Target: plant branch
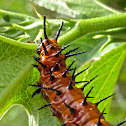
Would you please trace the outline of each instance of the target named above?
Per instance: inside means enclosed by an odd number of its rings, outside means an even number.
[[[21,14],[13,12],[11,12],[0,9],[0,15],[2,15],[6,14],[14,18],[15,19],[24,20],[28,19],[32,20],[30,19],[35,20],[36,18],[31,17],[33,16],[24,15],[26,14]]]
[[[14,45],[19,47],[28,49],[32,49],[36,50],[37,44],[32,44],[20,42],[17,41],[3,36],[1,34],[0,37],[0,41],[4,41],[6,43],[10,43],[8,44]]]
[[[102,17],[89,19],[79,20],[78,20],[74,28],[59,38],[59,45],[66,44],[70,43],[70,42],[75,40],[85,35],[90,33],[97,32],[109,29],[122,27],[126,27],[126,13],[121,13],[123,14],[119,14]]]

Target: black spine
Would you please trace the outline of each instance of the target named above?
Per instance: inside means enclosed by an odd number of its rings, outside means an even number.
[[[39,56],[40,54],[40,47],[38,45],[36,51]]]
[[[41,88],[38,88],[37,90],[33,92],[32,97],[36,96],[35,95],[40,93],[41,92]]]
[[[82,92],[86,86],[98,76],[97,74],[95,77],[90,80],[85,84],[84,85],[81,89],[82,89]]]
[[[101,121],[100,121],[104,113],[105,114],[107,114],[103,112],[105,111],[105,108],[99,116],[98,120],[96,124],[96,126],[100,126],[102,124]]]
[[[57,96],[61,95],[61,91],[60,91],[56,89],[50,88],[46,88],[41,85],[42,86],[36,85],[32,84],[34,85],[29,84],[29,86],[39,87],[40,88],[36,90],[33,94],[33,96],[39,93],[40,93],[41,89],[45,89],[53,91],[56,91],[56,95],[59,95]]]
[[[71,54],[66,55],[65,54],[66,58],[73,56],[84,53],[88,52],[86,51],[82,51],[84,52],[80,52]]]
[[[42,46],[46,56],[48,53],[48,52],[45,46],[43,40],[42,42],[42,38],[41,37]]]
[[[114,94],[115,96],[115,93],[111,95],[100,100],[96,103],[95,103],[98,107],[99,103],[100,103],[105,100],[113,96]]]
[[[58,57],[60,53],[68,47],[71,45],[69,44],[65,46],[63,46],[65,47],[60,49],[62,50],[56,51],[58,52],[54,54],[56,55],[53,56]]]
[[[40,86],[33,84],[34,85],[29,84],[29,86],[40,87]]]
[[[49,103],[39,108],[38,110],[42,109],[48,106],[51,106],[51,103]]]
[[[92,87],[87,94],[81,104],[84,106],[85,105],[87,105],[87,100],[86,102],[87,98],[95,98],[93,97],[89,97],[89,95],[91,92],[94,86],[92,86]]]
[[[39,62],[40,58],[41,57],[33,56],[35,61]]]
[[[48,89],[46,90],[56,91],[56,95],[59,95],[57,96],[61,95],[61,91],[60,91],[56,89],[50,88],[46,88],[42,87],[42,89]]]
[[[43,19],[44,19],[43,23],[44,27],[43,25],[44,35],[44,39],[48,39],[46,32],[46,22],[45,24],[46,20],[46,16],[44,14]]]
[[[82,71],[78,73],[74,76],[75,78],[80,74],[88,69],[89,67],[86,68],[82,70]]]
[[[38,63],[45,69],[48,67],[41,62]]]
[[[70,106],[65,103],[64,103],[67,108],[69,109],[71,114],[74,114],[75,113],[75,109],[70,107]]]
[[[66,87],[69,89],[73,89],[72,83],[74,79],[74,73],[75,75],[76,66],[75,68],[72,75],[71,80],[69,83],[70,84]]]
[[[47,39],[47,45],[50,45],[49,41]]]
[[[54,70],[58,70],[59,69],[59,65],[63,58],[61,58],[56,64],[54,68]]]
[[[83,83],[84,82],[89,82],[87,81],[78,81],[80,82],[75,82],[75,84]]]
[[[66,71],[62,73],[62,77],[66,77],[66,74],[70,69],[73,64],[76,60],[74,58],[74,60],[69,66],[66,70]]]
[[[116,126],[119,126],[125,123],[126,122],[126,118],[124,121],[117,124]]]
[[[66,125],[65,121],[61,126],[66,126]]]
[[[78,47],[74,49],[69,51],[63,55],[67,55],[76,50],[80,48]]]
[[[58,38],[63,25],[63,22],[62,22],[59,29],[58,30],[58,31],[55,37],[55,40],[59,39]]]
[[[32,64],[33,66],[34,67],[38,69],[38,65]]]

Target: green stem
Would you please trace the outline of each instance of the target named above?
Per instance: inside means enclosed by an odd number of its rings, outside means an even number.
[[[124,13],[120,14],[113,15],[102,17],[89,19],[79,20],[76,24],[74,28],[59,38],[59,40],[58,40],[60,45],[70,43],[70,42],[75,40],[85,35],[90,33],[97,32],[109,29],[122,27],[126,27],[126,13]]]
[[[23,48],[36,50],[36,48],[38,44],[32,44],[20,42],[17,41],[3,36],[1,34],[0,36],[0,41],[3,41],[12,45],[13,45]]]
[[[33,16],[24,15],[26,14],[21,14],[13,12],[11,12],[0,9],[0,15],[2,15],[6,14],[15,19],[24,20],[28,19],[32,19],[35,20],[36,18],[31,17]]]

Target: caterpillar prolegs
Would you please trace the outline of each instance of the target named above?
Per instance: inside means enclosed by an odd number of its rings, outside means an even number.
[[[71,50],[64,54],[61,52],[71,45],[67,45],[63,47],[65,48],[60,48],[57,42],[57,40],[63,25],[63,21],[58,31],[54,40],[49,40],[46,33],[46,26],[45,22],[46,18],[44,15],[44,28],[43,26],[44,34],[44,39],[43,41],[41,37],[41,43],[37,48],[37,52],[39,55],[39,57],[34,56],[34,58],[38,63],[38,65],[33,66],[37,67],[40,72],[40,80],[39,80],[37,85],[33,85],[31,86],[36,86],[39,88],[33,93],[32,97],[37,94],[41,92],[43,97],[47,100],[48,104],[43,106],[39,109],[49,106],[54,116],[55,116],[64,122],[61,126],[113,126],[113,125],[107,122],[104,117],[104,109],[100,114],[100,112],[97,107],[103,100],[105,100],[114,95],[114,94],[111,95],[105,98],[100,100],[96,103],[93,103],[87,100],[89,98],[93,98],[89,96],[89,95],[93,88],[93,87],[90,89],[88,93],[84,96],[83,91],[86,85],[87,85],[97,77],[97,75],[90,80],[89,81],[85,81],[86,83],[81,89],[76,87],[75,86],[76,83],[81,83],[83,81],[77,82],[75,80],[75,78],[80,74],[88,69],[90,67],[88,67],[84,69],[80,72],[76,74],[75,75],[76,68],[77,67],[73,68],[70,67],[74,64],[75,60],[72,62],[68,68],[66,67],[65,60],[69,57],[87,52],[87,51],[80,52],[71,54],[73,52],[79,48],[76,48],[72,50]],[[126,120],[116,125],[117,126],[118,126],[126,122]],[[68,71],[72,71],[73,73],[71,76]]]

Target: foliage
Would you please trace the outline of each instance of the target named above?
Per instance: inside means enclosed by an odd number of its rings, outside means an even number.
[[[0,9],[0,67],[1,71],[0,80],[0,93],[1,97],[0,102],[0,117],[2,118],[6,111],[14,105],[20,105],[24,107],[28,114],[29,120],[29,126],[50,126],[54,125],[55,126],[60,124],[60,122],[57,118],[53,117],[48,107],[39,111],[37,109],[47,103],[41,96],[41,94],[36,95],[34,98],[31,97],[33,92],[35,91],[35,87],[31,87],[27,84],[35,84],[39,79],[39,72],[30,64],[36,64],[32,56],[37,55],[35,51],[38,44],[40,36],[43,36],[43,20],[42,16],[44,13],[48,17],[54,18],[52,19],[47,18],[47,32],[50,39],[53,39],[60,24],[63,19],[64,23],[60,38],[58,40],[60,46],[70,43],[71,45],[64,53],[70,49],[70,48],[79,47],[79,51],[87,50],[88,53],[75,57],[73,57],[77,59],[75,64],[78,68],[77,71],[78,71],[89,66],[91,67],[85,73],[81,74],[76,80],[78,81],[83,80],[89,80],[98,74],[98,77],[88,85],[84,91],[84,94],[88,92],[90,87],[93,85],[95,86],[91,94],[91,95],[96,97],[91,102],[95,102],[99,100],[99,98],[103,98],[113,93],[115,85],[119,75],[120,70],[124,62],[126,54],[126,43],[125,45],[126,37],[125,35],[126,31],[126,14],[118,11],[96,0],[79,0],[76,2],[73,0],[53,0],[33,0],[32,2],[36,8],[35,12],[38,17],[32,15],[22,14]],[[107,113],[106,117],[109,121],[113,121],[108,118],[110,114],[109,110],[110,106],[111,98],[104,102],[99,105],[100,112],[105,108]],[[73,59],[73,58],[66,60],[69,65]],[[41,8],[39,7],[43,7],[42,13],[39,15]],[[125,68],[123,74],[125,77]],[[84,84],[81,84],[77,87],[80,87]],[[27,3],[31,5],[31,1]],[[60,17],[57,20],[56,17]],[[122,108],[125,114],[124,109]]]

